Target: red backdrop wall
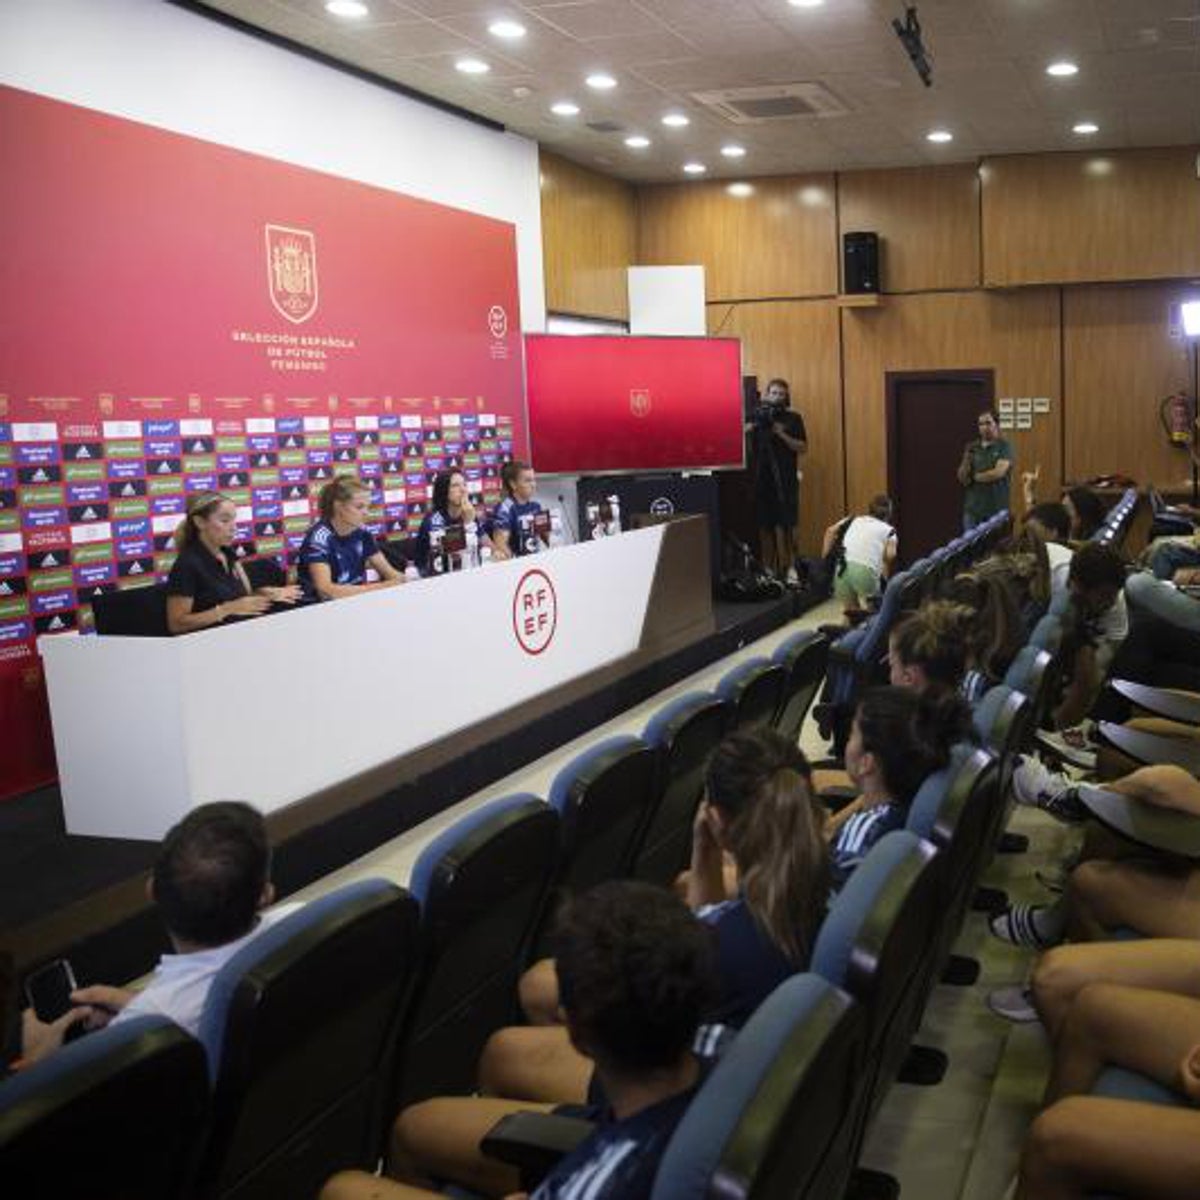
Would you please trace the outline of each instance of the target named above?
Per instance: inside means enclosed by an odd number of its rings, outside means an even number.
[[[425,511],[433,473],[448,466],[462,468],[477,499],[494,502],[502,460],[526,453],[514,228],[509,224],[0,87],[0,137],[6,173],[0,200],[0,616],[0,797],[53,779],[53,755],[35,638],[88,630],[90,595],[163,578],[173,560],[170,539],[189,492],[217,487],[238,503],[241,552],[285,556],[312,519],[311,497],[334,471],[355,471],[374,487],[377,531],[412,529]]]

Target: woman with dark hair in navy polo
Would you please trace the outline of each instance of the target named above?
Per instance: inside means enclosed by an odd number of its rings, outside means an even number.
[[[473,542],[478,545],[486,541],[475,509],[469,500],[465,478],[459,470],[439,472],[434,480],[431,511],[424,516],[416,537],[416,562],[423,575],[434,574],[438,568],[432,560],[432,543],[438,540],[438,532],[454,526],[462,526],[468,550]]]
[[[306,596],[317,599],[335,599],[357,594],[364,589],[388,587],[404,582],[403,576],[390,564],[365,526],[370,506],[370,489],[352,475],[335,475],[321,490],[319,498],[319,520],[308,530],[297,554],[298,578]],[[369,566],[379,575],[379,582],[368,584],[366,573]]]

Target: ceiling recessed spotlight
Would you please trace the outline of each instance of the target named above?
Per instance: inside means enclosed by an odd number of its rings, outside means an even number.
[[[740,159],[746,155],[746,151],[744,147],[738,144],[731,143],[726,145],[721,148],[721,154],[725,157],[733,159]]]
[[[599,72],[588,75],[585,81],[590,88],[601,91],[614,89],[617,85],[617,81],[614,77],[606,73]]]
[[[465,58],[456,61],[455,66],[459,72],[470,75],[479,75],[484,74],[490,71],[490,66],[485,62],[479,59],[471,58]]]
[[[708,168],[702,163],[693,161],[685,163],[682,168],[684,172],[690,175],[699,175],[705,173]]]
[[[740,198],[748,197],[754,194],[754,189],[752,185],[746,182],[735,182],[728,185],[726,190],[729,195]]]
[[[929,132],[926,136],[926,140],[932,143],[941,144],[948,143],[953,140],[953,135],[950,131],[943,129],[936,129]]]
[[[488,27],[489,32],[494,36],[506,40],[519,40],[526,35],[526,28],[518,22],[513,20],[501,19],[492,22]]]
[[[794,7],[803,8],[814,8],[822,6],[826,0],[789,0],[789,4]]]
[[[568,101],[555,102],[551,107],[551,111],[556,115],[567,117],[578,115],[580,111],[579,106],[572,102]]]
[[[673,128],[681,128],[690,124],[690,120],[685,114],[672,112],[664,115],[661,119],[661,123],[665,126]]]
[[[369,12],[367,5],[359,0],[328,0],[325,5],[326,11],[333,15],[340,17],[354,19],[365,17]]]
[[[1068,77],[1076,75],[1080,69],[1075,63],[1065,60],[1061,60],[1052,63],[1046,67],[1046,73],[1055,77]]]
[[[1075,134],[1084,135],[1092,135],[1099,132],[1099,127],[1096,123],[1090,122],[1081,122],[1074,125],[1072,130]]]
[[[643,149],[649,146],[651,143],[649,138],[642,135],[633,135],[624,139],[624,144],[633,149]]]

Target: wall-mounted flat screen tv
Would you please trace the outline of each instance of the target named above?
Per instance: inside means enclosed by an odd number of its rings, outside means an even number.
[[[576,337],[534,334],[525,336],[527,406],[532,463],[540,472],[582,474],[742,468],[744,451],[740,341],[732,338],[601,336]]]

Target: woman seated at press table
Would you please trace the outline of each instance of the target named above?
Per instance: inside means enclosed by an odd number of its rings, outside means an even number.
[[[318,505],[320,519],[307,531],[297,555],[297,571],[300,585],[307,597],[324,600],[343,598],[367,590],[393,586],[404,582],[403,576],[390,564],[365,525],[370,509],[370,489],[354,476],[342,474],[333,477],[320,491]],[[368,566],[379,575],[379,582],[367,583]]]
[[[215,626],[232,617],[249,617],[264,613],[273,603],[292,603],[300,596],[299,588],[292,586],[253,589],[232,547],[236,530],[237,508],[229,498],[211,491],[202,491],[189,496],[186,515],[174,534],[178,555],[167,580],[167,624],[170,634],[184,634]]]
[[[514,460],[503,465],[501,479],[505,495],[495,511],[491,525],[491,534],[496,557],[505,559],[536,552],[541,549],[532,521],[542,510],[541,504],[533,498],[536,487],[536,479],[533,469],[526,463]]]
[[[486,539],[475,509],[469,500],[465,478],[459,470],[439,472],[434,480],[431,511],[424,516],[416,537],[416,562],[423,576],[433,574],[439,569],[432,559],[431,550],[437,531],[444,531],[452,527],[462,527],[468,551],[472,542],[471,534],[474,533],[474,546],[481,546]]]

